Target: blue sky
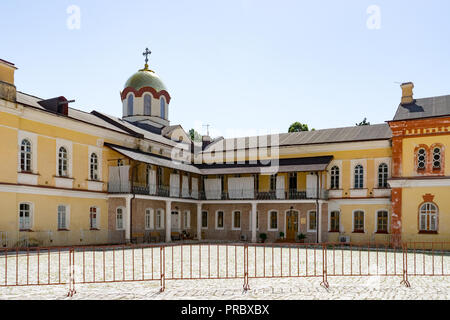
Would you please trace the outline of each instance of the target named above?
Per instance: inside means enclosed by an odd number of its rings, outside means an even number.
[[[0,4],[2,39],[0,43],[0,58],[17,64],[16,83],[18,90],[46,98],[62,95],[77,101],[71,106],[86,111],[97,110],[121,117],[120,92],[128,77],[144,65],[142,53],[146,47],[151,48],[150,67],[160,75],[172,96],[169,113],[171,124],[180,124],[186,129],[210,123],[212,135],[237,136],[263,132],[268,130],[285,132],[293,121],[299,121],[317,129],[355,125],[366,116],[371,123],[381,123],[393,117],[401,95],[399,82],[414,81],[416,98],[450,94],[450,40],[449,1],[367,1],[363,0],[295,1],[238,0],[220,1],[205,0],[137,1],[64,0],[46,1],[2,0]],[[81,10],[80,30],[70,30],[67,26],[69,5],[77,5]],[[380,29],[369,29],[366,22],[372,15],[366,11],[372,4],[380,8]]]

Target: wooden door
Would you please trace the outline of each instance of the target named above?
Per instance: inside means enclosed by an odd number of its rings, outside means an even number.
[[[291,210],[286,213],[286,239],[290,241],[295,241],[298,230],[299,216],[297,211]]]

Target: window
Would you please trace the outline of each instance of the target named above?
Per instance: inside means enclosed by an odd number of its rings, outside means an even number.
[[[184,214],[184,229],[190,229],[191,224],[190,220],[191,222],[190,215],[190,211],[185,211]]]
[[[59,149],[58,160],[58,173],[60,177],[67,177],[68,175],[68,156],[66,148],[62,147]]]
[[[146,209],[145,214],[145,228],[146,230],[150,230],[154,229],[153,209]]]
[[[31,218],[32,212],[31,205],[26,203],[21,203],[19,209],[19,229],[23,231],[32,229],[31,228]]]
[[[317,230],[317,218],[316,211],[309,211],[308,214],[308,232],[316,232]]]
[[[128,97],[127,102],[127,116],[131,116],[133,115],[134,101],[134,97],[131,93]]]
[[[165,108],[166,110],[165,102],[164,98],[161,98],[160,101],[160,114],[161,118],[165,119],[166,117]]]
[[[157,229],[163,229],[164,227],[164,211],[163,209],[159,209],[157,210],[156,219],[156,225]]]
[[[94,207],[91,207],[90,210],[90,226],[91,230],[97,230],[98,228],[98,208]]]
[[[224,229],[224,212],[222,211],[217,211],[216,216],[216,229]]]
[[[426,160],[427,156],[426,151],[424,148],[422,148],[418,150],[417,161],[417,169],[420,170],[425,170],[426,168]]]
[[[378,187],[382,189],[384,189],[388,188],[388,184],[389,170],[388,165],[384,163],[381,163],[378,169]]]
[[[147,95],[144,96],[144,115],[150,116],[151,114],[151,96],[147,94]]]
[[[420,231],[423,232],[437,232],[438,230],[438,210],[436,205],[432,203],[426,203],[421,206],[420,211]]]
[[[442,160],[441,153],[441,149],[439,148],[434,148],[433,153],[433,169],[441,169],[441,164]]]
[[[362,211],[355,211],[354,214],[354,219],[353,232],[356,233],[364,233],[364,212]]]
[[[116,213],[116,229],[119,230],[124,230],[124,212],[123,208],[117,208]]]
[[[289,176],[289,189],[290,191],[294,191],[297,190],[297,173],[290,173]]]
[[[67,207],[64,205],[59,205],[58,208],[58,230],[67,230]]]
[[[92,153],[90,159],[90,180],[94,181],[98,181],[98,156],[94,153]]]
[[[208,227],[208,212],[206,211],[202,211],[202,227],[203,229],[207,229]]]
[[[159,186],[162,186],[163,184],[163,168],[159,167],[157,169],[157,178],[158,182],[157,182]]]
[[[338,211],[334,211],[330,213],[330,232],[340,232],[340,212]]]
[[[232,223],[234,231],[235,230],[240,230],[241,228],[241,212],[239,211],[234,211],[233,214],[233,219]]]
[[[270,211],[269,214],[269,230],[272,231],[277,231],[278,229],[278,212],[276,211]]]
[[[26,139],[22,141],[21,146],[21,153],[20,157],[21,171],[24,172],[30,172],[32,171],[31,162],[32,158],[31,143],[27,140]]]
[[[258,192],[259,190],[259,179],[260,181],[259,176],[260,178],[259,174],[255,174],[254,177],[254,188],[255,192]]]
[[[339,189],[340,187],[340,171],[339,167],[335,166],[331,169],[331,189]]]
[[[388,233],[389,230],[388,225],[389,217],[389,213],[386,211],[380,211],[378,212],[377,213],[377,233]]]
[[[277,182],[277,175],[275,174],[276,175],[271,175],[270,178],[270,189],[271,191],[275,191],[276,190]]]
[[[364,170],[363,166],[359,165],[358,164],[355,168],[355,173],[354,171],[355,177],[354,175],[355,181],[354,189],[363,189],[364,187]]]
[[[122,159],[118,159],[117,162],[117,166],[120,166],[118,167],[123,166],[124,166],[124,163]]]

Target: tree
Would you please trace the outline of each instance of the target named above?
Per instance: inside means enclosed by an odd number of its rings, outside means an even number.
[[[292,124],[289,129],[289,133],[298,132],[310,131],[307,124],[301,124],[300,122],[296,122]]]
[[[189,130],[188,134],[190,137],[192,141],[197,142],[202,142],[202,137],[196,130],[192,129],[190,130]]]
[[[360,123],[355,125],[358,126],[367,126],[371,125],[370,122],[367,122],[367,118],[363,118],[365,119]]]

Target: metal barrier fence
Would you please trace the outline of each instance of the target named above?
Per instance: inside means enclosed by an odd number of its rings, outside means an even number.
[[[250,279],[297,278],[323,278],[321,283],[324,287],[329,288],[328,277],[368,277],[372,276],[387,277],[402,277],[402,285],[410,286],[409,277],[426,276],[450,276],[450,243],[412,243],[398,247],[377,243],[343,245],[337,243],[315,244],[209,244],[194,243],[190,244],[96,246],[11,249],[0,249],[0,287],[8,287],[68,285],[70,297],[74,294],[76,285],[85,284],[160,281],[161,291],[165,290],[166,281],[195,280],[243,279],[243,290],[250,290]]]

